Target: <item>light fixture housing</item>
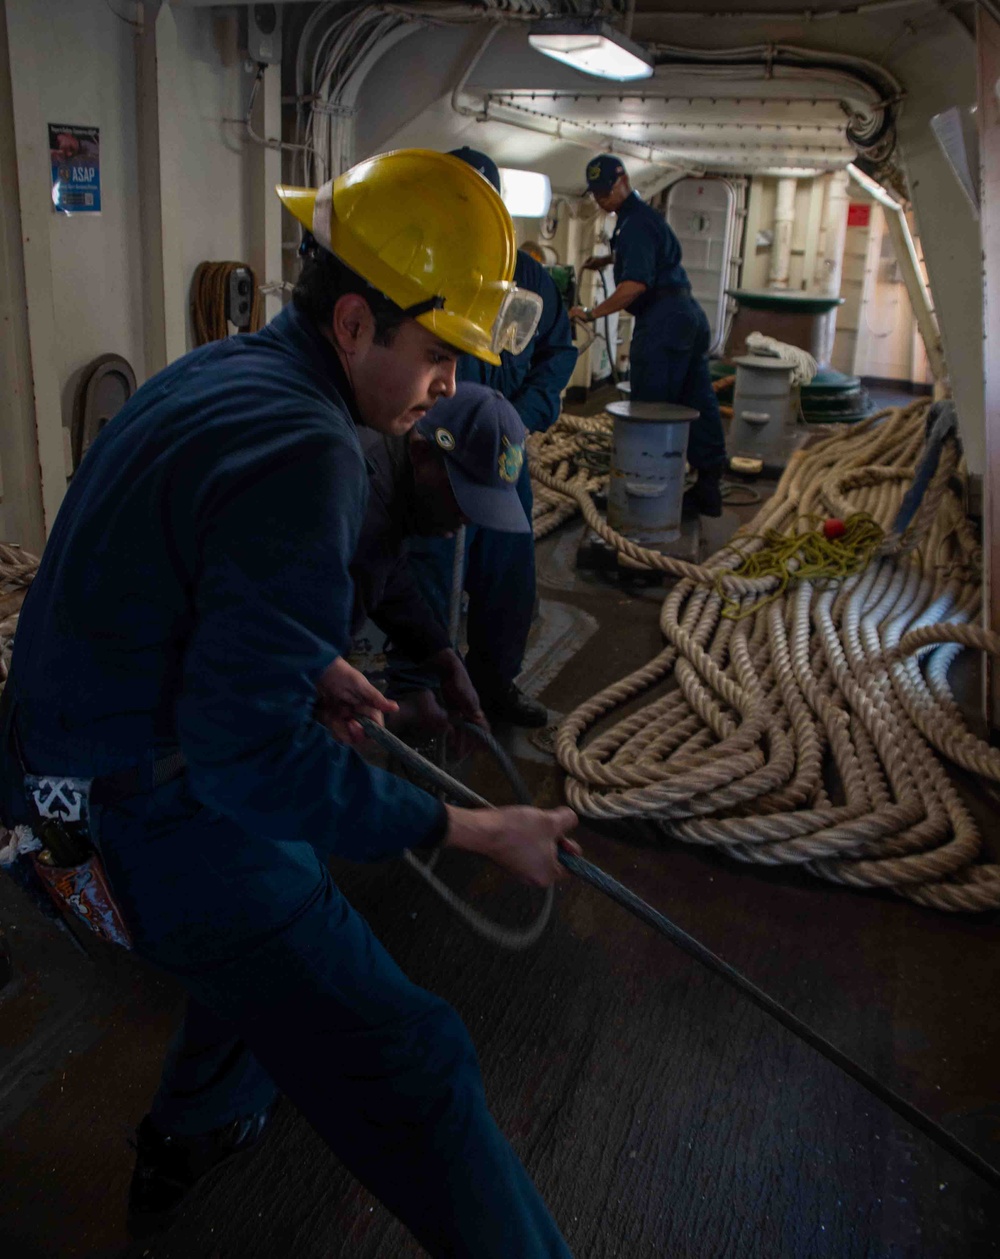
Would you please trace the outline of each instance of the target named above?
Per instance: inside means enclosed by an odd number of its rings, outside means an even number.
[[[544,218],[548,213],[552,197],[551,183],[548,176],[540,172],[500,167],[501,197],[511,217]]]
[[[582,72],[599,77],[620,81],[636,80],[652,76],[654,68],[649,56],[643,48],[601,19],[556,19],[541,21],[532,26],[528,36],[530,45],[539,51]]]

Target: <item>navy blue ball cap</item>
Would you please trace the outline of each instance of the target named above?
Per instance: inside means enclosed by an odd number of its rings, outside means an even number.
[[[499,194],[501,188],[500,173],[497,165],[488,155],[467,146],[450,151],[449,155],[454,156],[471,166],[487,179]]]
[[[415,427],[417,433],[431,442],[442,452],[452,489],[461,511],[474,524],[510,533],[528,533],[532,528],[516,492],[516,485],[524,465],[526,430],[514,407],[497,390],[468,382],[460,382],[453,397],[437,401]]]
[[[624,166],[618,157],[612,154],[600,154],[588,163],[586,168],[587,192],[608,193],[621,176],[627,174]]]

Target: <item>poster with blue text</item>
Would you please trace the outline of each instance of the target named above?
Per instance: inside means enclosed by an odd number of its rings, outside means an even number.
[[[52,200],[55,211],[69,214],[82,213],[101,213],[99,138],[99,127],[49,123],[48,127],[52,177]]]

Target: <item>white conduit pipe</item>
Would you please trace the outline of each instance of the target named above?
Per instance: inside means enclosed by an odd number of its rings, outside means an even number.
[[[831,178],[827,176],[822,179],[822,204],[817,238],[812,288],[818,292],[827,292],[825,286],[830,268],[828,244],[830,233],[829,205],[831,192]]]
[[[785,177],[778,180],[769,276],[769,289],[788,289],[789,281],[797,179],[790,177]]]
[[[848,223],[849,203],[849,178],[842,169],[830,174],[824,200],[822,234],[824,251],[822,259],[817,255],[818,291],[829,296],[840,296],[844,253]]]
[[[589,496],[601,481],[575,459],[583,437],[610,425],[566,416],[547,434],[529,439],[531,475],[540,488],[538,512],[581,509],[589,526],[618,548],[621,560],[681,578],[664,600],[660,623],[666,646],[648,665],[599,692],[562,721],[555,753],[567,775],[566,800],[587,818],[638,820],[671,838],[720,847],[737,860],[767,864],[795,863],[826,879],[862,888],[879,887],[938,910],[978,911],[1000,907],[1000,865],[980,863],[981,836],[936,753],[983,777],[1000,782],[1000,752],[975,736],[965,723],[947,685],[947,669],[962,645],[1000,655],[1000,636],[978,628],[981,553],[953,484],[961,456],[957,442],[949,441],[922,503],[902,540],[890,536],[865,571],[827,589],[802,581],[768,603],[777,581],[727,576],[742,558],[729,547],[699,566],[643,549],[610,531]],[[815,527],[815,518],[869,512],[889,535],[923,449],[927,403],[920,403],[828,438],[793,459],[774,496],[739,534],[741,553],[760,549],[763,531],[804,532]],[[724,618],[716,578],[750,615],[738,620]],[[609,716],[642,695],[644,707],[608,727]]]
[[[824,197],[822,229],[821,227],[822,256],[817,252],[816,273],[819,293],[835,297],[840,295],[844,256],[848,226],[850,179],[842,169],[830,174]],[[822,367],[827,366],[832,358],[839,307],[834,306],[823,318],[823,324],[819,347],[818,360]]]

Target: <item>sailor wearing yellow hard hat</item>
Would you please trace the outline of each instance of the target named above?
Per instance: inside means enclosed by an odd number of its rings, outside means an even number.
[[[518,289],[513,280],[517,251],[512,222],[501,199],[483,178],[470,179],[459,168],[467,165],[450,155],[426,150],[402,150],[369,159],[317,190],[278,186],[277,194],[320,246],[333,254],[407,315],[454,348],[498,366],[502,349],[518,354],[529,342],[541,315],[541,299],[533,292]]]
[[[353,604],[350,566],[365,509],[369,481],[355,426],[402,434],[454,386],[455,358],[464,351],[490,362],[531,336],[537,307],[512,284],[516,238],[499,196],[476,171],[446,154],[405,151],[372,157],[317,191],[280,189],[283,200],[315,239],[292,301],[263,331],[201,346],[146,383],[97,437],[74,477],[21,616],[0,736],[4,823],[27,821],[18,775],[69,774],[91,792],[84,841],[96,844],[136,951],[180,980],[191,1000],[151,1109],[139,1128],[129,1224],[137,1236],[167,1225],[204,1172],[259,1138],[277,1092],[286,1094],[348,1167],[404,1222],[431,1255],[502,1259],[570,1255],[539,1195],[489,1113],[471,1041],[455,1011],[405,977],[329,878],[327,855],[372,861],[433,842],[485,853],[530,883],[547,886],[560,876],[556,850],[575,819],[569,809],[460,811],[365,763],[348,745],[360,734],[356,718],[394,707],[345,662]]]

